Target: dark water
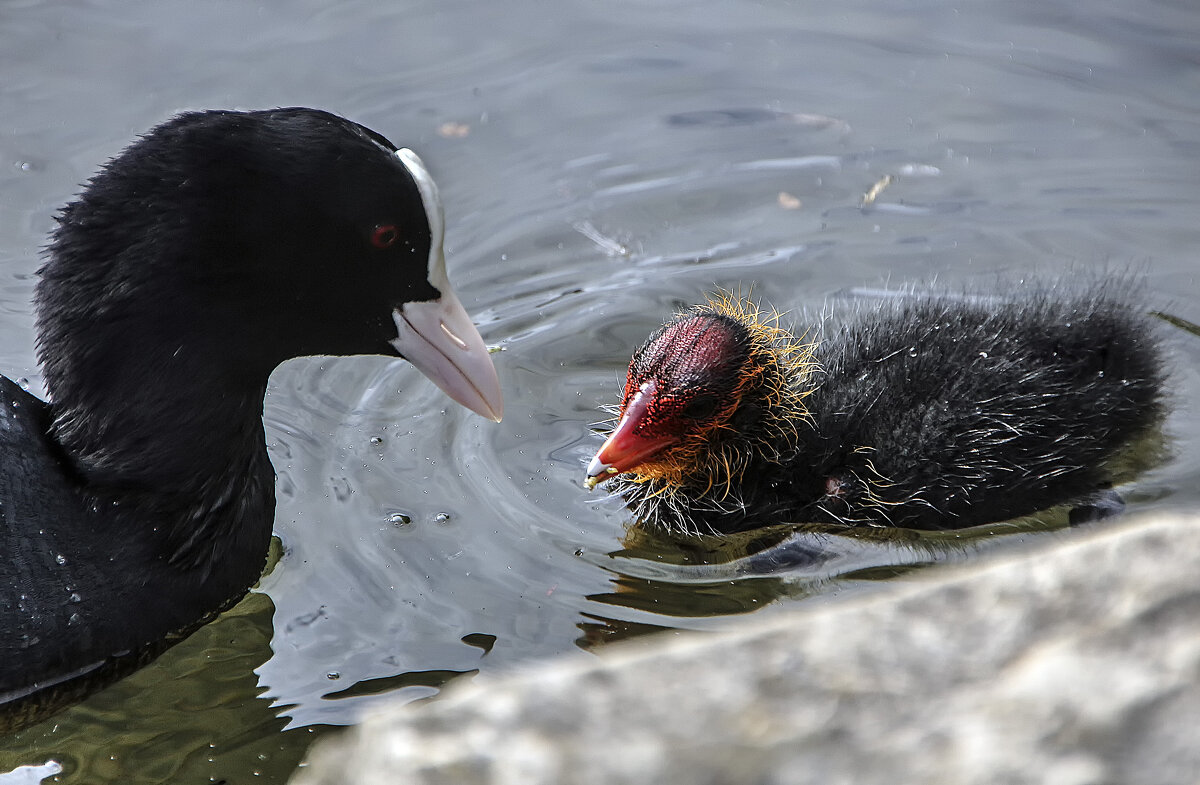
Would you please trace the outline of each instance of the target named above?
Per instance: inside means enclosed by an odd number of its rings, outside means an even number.
[[[1002,291],[1016,281],[1136,271],[1155,307],[1200,323],[1200,12],[1190,0],[1075,3],[437,2],[416,3],[0,3],[0,372],[37,381],[29,300],[37,254],[54,212],[98,164],[138,132],[182,108],[306,105],[336,110],[418,150],[435,172],[447,207],[449,273],[496,355],[508,410],[497,427],[452,407],[404,363],[377,359],[295,361],[276,372],[265,415],[280,487],[276,527],[284,554],[257,594],[143,671],[67,713],[0,743],[0,768],[58,759],[66,782],[282,782],[325,726],[351,724],[380,697],[428,698],[446,682],[554,656],[591,657],[598,644],[658,629],[718,629],[742,613],[767,613],[900,580],[933,554],[951,561],[1066,533],[948,538],[964,547],[850,544],[841,562],[753,576],[763,565],[737,558],[769,541],[678,545],[627,534],[620,502],[580,488],[599,404],[613,401],[630,352],[666,314],[717,286],[747,288],[799,321],[848,287],[923,284]],[[1168,327],[1175,412],[1164,427],[1168,457],[1126,493],[1132,511],[1195,508],[1200,457],[1200,338]],[[895,178],[866,210],[861,198],[888,174]]]

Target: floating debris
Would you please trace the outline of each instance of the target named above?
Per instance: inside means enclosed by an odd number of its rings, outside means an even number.
[[[890,174],[885,176],[878,181],[864,194],[860,207],[864,208],[872,205],[885,189],[894,182],[897,178]]]
[[[796,210],[802,208],[802,201],[796,197],[786,192],[780,191],[777,198],[780,207],[787,210]]]
[[[462,138],[468,136],[471,130],[469,125],[455,122],[447,122],[439,126],[436,131],[438,135],[447,138]]]
[[[595,243],[610,256],[629,256],[630,252],[627,246],[603,234],[589,221],[581,221],[573,224],[573,228]]]

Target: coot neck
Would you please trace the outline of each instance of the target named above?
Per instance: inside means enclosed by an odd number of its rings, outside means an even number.
[[[194,570],[200,581],[235,582],[244,590],[261,570],[273,523],[274,475],[266,450],[262,418],[267,375],[235,373],[219,354],[143,332],[124,341],[107,339],[96,344],[119,346],[124,350],[47,364],[47,382],[53,417],[51,435],[63,449],[93,505],[104,520],[114,519],[129,535],[151,543],[155,557],[181,570]]]

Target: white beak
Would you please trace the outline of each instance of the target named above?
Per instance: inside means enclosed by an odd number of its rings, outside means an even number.
[[[447,286],[442,289],[442,297],[434,301],[407,303],[395,311],[393,316],[399,336],[391,342],[395,349],[451,398],[471,410],[496,422],[500,422],[503,415],[503,399],[497,375],[486,345],[453,291]]]
[[[436,185],[421,159],[409,149],[400,149],[394,153],[413,178],[421,195],[430,228],[430,253],[428,261],[428,281],[442,296],[432,301],[406,303],[393,313],[399,336],[391,342],[396,350],[454,400],[475,412],[498,423],[503,417],[503,401],[497,374],[483,340],[451,287],[446,273],[443,247],[444,237],[444,221],[441,202]]]

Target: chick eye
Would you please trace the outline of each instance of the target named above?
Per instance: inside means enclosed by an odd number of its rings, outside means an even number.
[[[717,397],[714,395],[699,395],[691,400],[683,407],[682,414],[686,417],[693,419],[705,419],[713,414],[717,405]]]
[[[399,237],[399,233],[395,225],[388,224],[376,226],[373,231],[371,237],[371,242],[373,246],[379,249],[384,249],[393,245]]]

